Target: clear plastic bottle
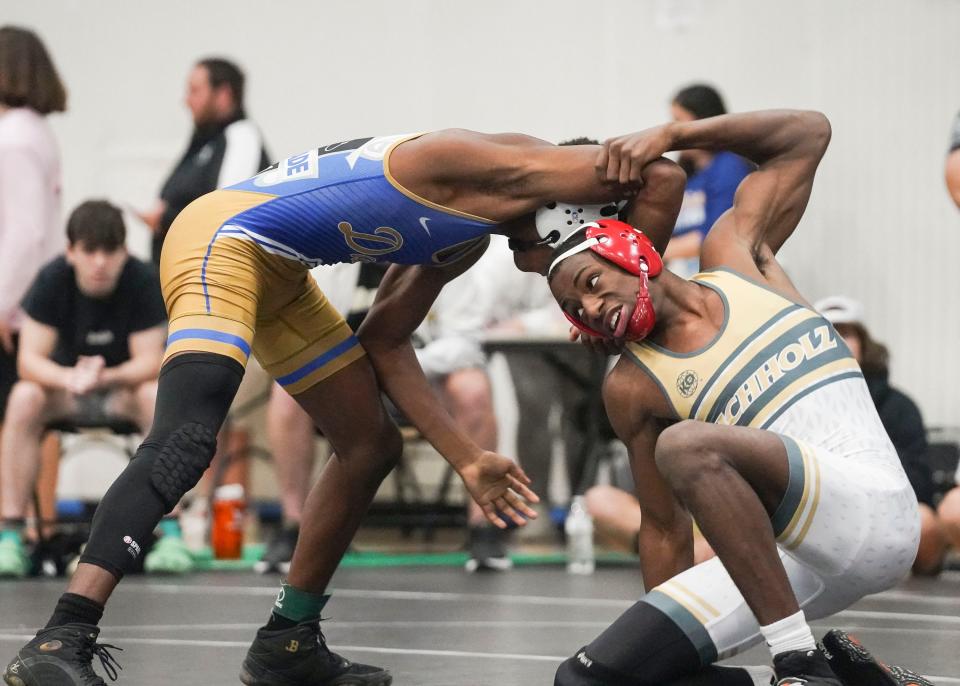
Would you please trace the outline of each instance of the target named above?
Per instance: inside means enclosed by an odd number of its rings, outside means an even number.
[[[210,526],[209,517],[209,503],[207,497],[197,496],[192,501],[189,506],[180,513],[179,520],[184,543],[189,551],[197,553],[202,552],[206,546]]]
[[[565,527],[567,550],[567,572],[571,574],[589,575],[593,573],[595,568],[595,562],[593,542],[593,533],[594,527],[592,518],[586,508],[584,496],[575,496],[565,522]]]

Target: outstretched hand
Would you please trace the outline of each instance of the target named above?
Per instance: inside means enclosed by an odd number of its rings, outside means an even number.
[[[507,516],[518,526],[524,525],[528,519],[535,518],[538,514],[527,504],[539,502],[539,498],[528,486],[530,479],[518,465],[508,458],[490,451],[484,451],[479,458],[461,470],[460,475],[470,494],[483,511],[486,517],[491,523],[500,528],[506,528],[506,524],[499,515]]]
[[[601,353],[607,355],[618,355],[622,353],[626,342],[626,339],[620,339],[604,338],[591,336],[581,331],[575,327],[570,327],[569,332],[569,341],[574,342],[579,340],[582,345],[589,350],[595,353]]]
[[[632,184],[642,186],[644,182],[642,172],[648,164],[658,159],[665,153],[671,150],[673,142],[668,125],[662,125],[634,133],[616,137],[605,141],[595,163],[595,167],[600,180],[606,182],[614,182],[624,185]]]

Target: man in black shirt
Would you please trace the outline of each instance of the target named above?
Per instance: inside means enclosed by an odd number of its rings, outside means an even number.
[[[45,426],[55,420],[70,418],[93,424],[113,418],[135,420],[146,431],[151,426],[158,374],[166,335],[166,314],[155,269],[126,254],[124,224],[119,210],[105,201],[88,201],[75,209],[67,224],[68,245],[66,255],[53,260],[41,270],[21,303],[26,315],[21,331],[18,361],[20,380],[11,391],[0,453],[0,483],[2,504],[0,534],[0,576],[21,577],[28,572],[22,541],[25,511],[35,484],[40,462],[39,444]]]
[[[158,200],[153,209],[140,215],[142,219],[154,233],[152,259],[158,265],[164,238],[174,219],[190,202],[209,192],[248,178],[270,165],[261,135],[255,124],[246,117],[244,105],[244,74],[234,63],[220,58],[208,58],[198,62],[189,75],[185,101],[192,114],[195,128],[186,150],[164,183]]]

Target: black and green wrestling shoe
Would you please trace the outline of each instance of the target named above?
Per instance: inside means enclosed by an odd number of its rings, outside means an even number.
[[[42,630],[27,644],[21,649],[14,660],[8,664],[3,674],[3,681],[8,686],[106,686],[106,682],[93,671],[92,662],[94,654],[99,658],[104,671],[112,680],[116,680],[120,666],[107,649],[123,650],[115,646],[96,643],[100,628],[92,625],[80,624],[68,624]]]
[[[824,654],[819,649],[786,651],[775,656],[773,661],[776,681],[776,686],[844,686],[831,668]]]
[[[822,639],[823,650],[833,671],[842,679],[844,686],[935,686],[931,681],[903,667],[887,665],[875,659],[867,649],[855,638],[840,630],[831,630]]]
[[[260,629],[246,656],[240,676],[241,682],[248,686],[389,686],[393,680],[389,672],[378,667],[354,663],[330,651],[320,630],[318,620],[301,623],[290,629],[271,631]]]

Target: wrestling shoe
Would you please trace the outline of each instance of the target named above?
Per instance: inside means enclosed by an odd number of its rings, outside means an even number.
[[[792,686],[796,685],[819,686],[844,686],[831,669],[823,653],[818,649],[789,651],[776,655],[773,660],[776,682],[776,686]]]
[[[253,568],[256,573],[263,574],[278,572],[285,575],[289,572],[290,565],[299,535],[299,526],[285,526],[278,530],[271,539],[260,560],[255,563]]]
[[[507,534],[503,531],[492,526],[469,527],[469,550],[470,556],[465,565],[466,571],[472,573],[478,571],[504,571],[512,568],[513,562],[508,556],[504,540]]]
[[[30,568],[30,562],[28,557],[19,532],[3,531],[0,535],[0,578],[22,578],[28,575]]]
[[[82,624],[68,624],[42,630],[25,646],[20,650],[17,656],[6,668],[3,674],[4,683],[10,686],[106,686],[106,682],[95,673],[92,666],[93,655],[99,658],[104,671],[111,680],[116,680],[120,666],[107,649],[123,650],[115,646],[95,643],[100,630],[97,626]]]
[[[319,620],[301,623],[290,629],[271,631],[261,628],[249,650],[243,664],[240,679],[246,686],[389,686],[392,681],[391,673],[378,667],[354,663],[330,651],[319,628]]]
[[[907,669],[897,666],[889,666],[875,659],[867,649],[863,647],[857,639],[840,630],[831,630],[822,639],[822,649],[833,671],[842,679],[845,686],[935,686],[929,680]]]

